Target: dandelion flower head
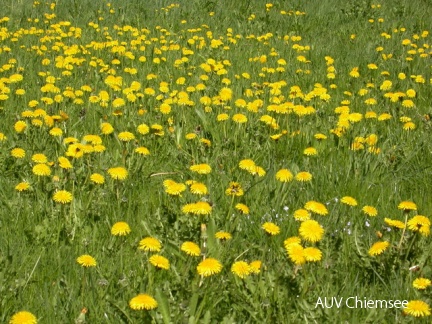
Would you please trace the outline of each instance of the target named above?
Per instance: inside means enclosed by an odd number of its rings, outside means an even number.
[[[96,261],[92,256],[88,255],[82,255],[78,257],[76,261],[77,261],[77,263],[84,267],[95,267],[97,263],[96,262]]]
[[[222,264],[216,259],[212,258],[208,258],[199,263],[197,267],[198,274],[205,277],[220,273],[222,269]]]
[[[21,311],[19,312],[14,314],[11,319],[10,318],[9,324],[37,324],[37,320],[35,316],[31,313],[27,311]]]
[[[181,250],[187,254],[191,256],[198,256],[201,254],[201,250],[199,246],[195,243],[194,242],[186,241],[181,246]]]
[[[430,306],[425,302],[420,300],[411,300],[413,301],[409,301],[405,308],[403,312],[406,314],[416,317],[419,317],[430,316],[431,314]]]
[[[243,261],[237,261],[232,265],[231,270],[231,272],[240,278],[243,279],[249,275],[250,275],[251,271],[251,267],[250,266],[247,262]]]
[[[124,222],[118,222],[114,224],[111,229],[111,234],[115,236],[124,236],[128,235],[131,231],[130,227],[129,227],[128,223]]]
[[[154,252],[158,252],[160,251],[162,247],[161,243],[158,239],[151,237],[146,237],[140,241],[139,244],[139,249],[141,250]]]
[[[130,299],[129,304],[130,308],[134,310],[151,310],[157,308],[158,304],[156,300],[154,298],[147,294],[140,294]]]

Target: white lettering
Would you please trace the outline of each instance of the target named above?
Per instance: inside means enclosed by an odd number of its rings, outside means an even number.
[[[338,302],[336,298],[337,297],[334,297],[336,306],[338,308],[340,308],[343,298],[343,297],[340,298]]]
[[[389,308],[388,306],[388,302],[385,300],[376,300],[375,303],[375,308],[378,308],[378,304],[380,305],[379,308],[385,308]],[[393,308],[393,304],[392,300],[389,301],[390,305],[390,309],[391,308]],[[386,305],[383,307],[383,302]]]
[[[317,306],[320,305],[323,309],[324,307],[324,306],[322,302],[321,297],[318,297],[318,299],[316,303],[315,308],[319,307]]]
[[[334,297],[331,298],[331,304],[329,305],[327,305],[327,297],[325,297],[324,300],[324,304],[326,308],[330,308],[333,307],[333,301]]]
[[[346,306],[349,308],[355,308],[355,306],[349,306],[349,301],[350,299],[354,299],[357,297],[350,297],[346,299]]]

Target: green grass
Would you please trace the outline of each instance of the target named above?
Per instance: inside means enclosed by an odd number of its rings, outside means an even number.
[[[432,246],[430,237],[386,225],[384,217],[404,222],[417,214],[431,217],[432,171],[431,117],[431,53],[427,22],[432,10],[427,1],[387,1],[378,8],[371,1],[275,2],[268,12],[263,1],[185,1],[171,7],[168,1],[117,1],[80,1],[37,2],[7,1],[0,17],[0,95],[0,133],[6,137],[0,144],[0,322],[8,323],[14,314],[24,309],[34,314],[40,323],[73,322],[85,306],[87,323],[361,323],[395,323],[428,322],[424,319],[404,315],[401,309],[315,308],[318,297],[418,300],[431,304],[430,287],[423,291],[413,288],[413,279],[432,276],[429,252]],[[311,215],[326,231],[318,243],[301,242],[304,247],[318,247],[323,259],[296,266],[286,253],[283,240],[298,235],[300,224],[292,215],[309,201],[317,201],[327,205],[328,216]],[[73,169],[66,170],[59,167],[58,157],[67,155],[66,137],[76,137],[80,143],[88,134],[99,134],[106,151],[72,159]],[[139,241],[149,235],[162,241],[161,254],[170,261],[170,270],[158,270],[147,261],[153,253],[138,250]],[[192,179],[206,184],[209,193],[201,198],[187,190],[177,197],[165,193],[163,181],[169,179],[182,183]],[[206,90],[189,92],[190,105],[171,103],[171,113],[163,114],[158,108],[168,96],[179,99],[176,92],[201,83],[206,84]],[[282,114],[266,110],[277,98],[280,102],[313,107],[316,112],[303,117],[293,112]],[[358,122],[351,122],[340,137],[334,134],[341,116],[334,109],[344,105],[364,117]],[[195,269],[204,256],[218,259],[224,265],[221,273],[203,279]],[[261,271],[242,279],[230,272],[233,262],[261,260]],[[131,309],[128,302],[141,292],[155,297],[159,307],[149,311]],[[313,177],[311,182],[277,182],[276,173],[285,167],[294,174],[307,170]],[[201,200],[209,201],[213,207],[209,217],[182,213],[183,206]],[[52,173],[48,177],[34,175],[32,154],[46,154]],[[379,154],[369,153],[367,143],[361,151],[350,149],[356,138],[376,134]],[[414,108],[403,107],[401,100],[392,103],[385,93],[415,90]],[[187,240],[206,247],[200,257],[187,256],[179,247]],[[221,103],[201,104],[202,97],[215,98],[223,87],[232,89],[232,99]],[[264,176],[253,175],[239,168],[240,160],[251,159],[266,172]],[[44,116],[23,117],[23,112],[39,108],[48,116],[69,115],[51,126]],[[125,237],[111,236],[111,226],[118,221],[126,221],[133,231]],[[200,66],[210,58],[223,65],[227,74],[206,73]],[[165,135],[139,134],[138,124],[161,124]],[[390,242],[390,247],[379,256],[368,255],[369,248],[380,239]],[[124,166],[129,174],[123,182],[110,179],[108,168]],[[52,198],[57,190],[67,190],[73,194],[72,203],[58,204]],[[96,258],[97,267],[82,268],[75,259],[86,253]],[[245,194],[232,198],[225,193],[232,180],[241,184]],[[240,97],[249,103],[260,99],[263,105],[255,112],[235,105]],[[190,165],[207,162],[213,170],[208,176],[193,173]],[[141,84],[135,103],[127,99],[125,91],[135,81]],[[281,227],[278,236],[267,235],[260,226],[269,221]],[[112,73],[123,78],[120,90],[113,89],[104,81]],[[402,200],[416,203],[418,210],[406,214],[397,207]],[[89,99],[102,91],[109,93],[107,108]],[[53,76],[59,92],[42,92],[48,76]],[[75,94],[82,102],[67,97],[65,90],[79,90],[86,84],[92,91]],[[367,111],[392,115],[388,121],[364,118]],[[77,44],[70,66],[55,65]],[[259,120],[264,114],[273,117],[280,128],[274,129]],[[378,217],[368,217],[360,210],[366,205],[377,207]],[[312,94],[318,83],[330,94],[327,100]],[[105,175],[105,183],[97,186],[89,178],[95,172]],[[113,134],[103,135],[99,126],[106,121],[114,126]],[[334,60],[335,79],[328,78],[327,55]],[[400,117],[410,117],[416,130],[404,130]],[[232,240],[220,241],[214,237],[219,230],[232,233]],[[135,139],[126,143],[119,140],[119,132],[133,132]],[[249,206],[251,215],[243,215],[234,208],[238,202]],[[359,205],[351,207],[340,202],[343,196],[353,196]],[[13,127],[18,120],[27,121],[28,128],[20,134]],[[27,153],[21,160],[10,155],[13,148],[23,148]],[[311,98],[290,97],[294,85]],[[137,146],[146,146],[152,154],[142,157],[134,151]],[[241,112],[249,121],[237,125],[231,117]],[[25,180],[32,187],[20,193],[14,186]],[[282,81],[281,96],[272,94],[271,86]],[[61,128],[64,134],[58,138],[48,133],[53,126]],[[118,108],[111,106],[114,98],[125,98],[125,105]],[[308,147],[316,147],[319,155],[307,156],[302,152]],[[406,38],[418,47],[416,53],[407,53],[416,47],[401,45]],[[62,95],[62,101],[44,104],[44,99]],[[379,89],[384,80],[393,81],[391,90]],[[23,80],[15,83],[8,79],[15,74],[23,75]],[[211,40],[222,39],[223,45],[212,49]],[[361,77],[354,78],[348,73],[357,66]],[[313,135],[323,132],[328,138],[319,142]],[[224,112],[230,119],[219,123],[217,116]],[[173,62],[187,56],[188,61],[176,67]],[[105,43],[105,48],[92,48],[92,42]],[[160,90],[160,81],[168,83],[169,91]],[[376,98],[377,105],[366,105],[367,98]],[[156,90],[154,97],[145,93],[146,87]],[[280,73],[262,69],[284,67]],[[179,77],[186,77],[185,85],[175,83]],[[32,99],[39,102],[36,108],[27,106]],[[136,68],[136,74],[128,74],[124,68]],[[192,132],[198,136],[190,141],[185,137]],[[113,51],[113,46],[124,46],[124,51]],[[282,66],[276,62],[281,57],[288,63]],[[377,65],[376,71],[367,67],[371,62]],[[359,92],[362,88],[370,91],[363,97]],[[82,29],[79,38],[72,27]],[[25,89],[25,95],[16,94],[17,89]],[[294,44],[310,50],[295,50]],[[31,123],[40,118],[41,127]],[[408,270],[418,264],[419,272]],[[278,141],[269,137],[280,133]],[[210,140],[210,147],[199,140]],[[146,78],[153,72],[157,79]],[[265,54],[267,62],[258,61]],[[425,83],[414,78],[421,75]],[[308,62],[297,60],[302,55]]]

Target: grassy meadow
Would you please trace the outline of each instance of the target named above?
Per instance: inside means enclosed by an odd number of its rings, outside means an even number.
[[[426,0],[352,1],[178,1],[121,1],[85,0],[31,1],[2,1],[0,28],[0,323],[428,323],[431,317],[432,279],[430,220],[432,213],[432,35],[431,24],[432,8]],[[406,308],[317,307],[317,298],[347,298],[355,296],[362,300],[407,300]]]

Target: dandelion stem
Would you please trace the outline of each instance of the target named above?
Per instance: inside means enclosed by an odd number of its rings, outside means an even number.
[[[228,221],[233,205],[234,201],[235,195],[232,195],[232,197],[230,205],[228,210],[227,215],[225,219],[225,222]]]
[[[82,278],[81,293],[82,306],[83,305],[85,305],[84,302],[85,284],[86,280],[85,279],[85,269],[81,269],[83,270]]]
[[[203,261],[204,261],[206,257],[207,247],[207,229],[205,224],[201,224],[201,230],[202,248],[202,253],[201,253],[203,257]]]
[[[401,237],[401,238],[398,245],[398,249],[400,249],[402,244],[404,235],[406,230],[407,222],[407,217],[408,217],[406,213],[405,218],[405,225],[402,232]]]
[[[42,251],[38,258],[28,278],[24,286],[23,285],[23,290],[24,290],[31,278],[36,268],[39,263],[42,253]]]
[[[412,239],[407,251],[405,256],[405,260],[407,260],[410,252],[418,236],[416,234]]]

